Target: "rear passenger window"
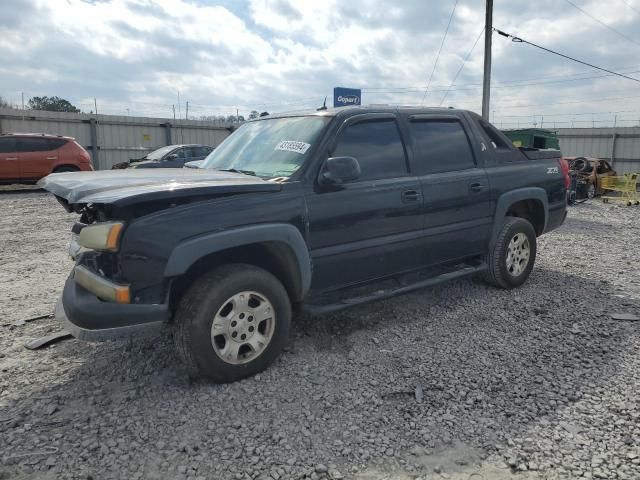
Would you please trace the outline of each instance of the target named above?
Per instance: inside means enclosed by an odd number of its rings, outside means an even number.
[[[195,148],[194,149],[194,157],[204,157],[208,155],[212,150],[210,147],[197,147]]]
[[[506,141],[500,133],[490,124],[483,120],[479,120],[479,123],[489,138],[493,148],[499,150],[511,150],[510,143]]]
[[[361,172],[360,180],[369,180],[398,177],[407,175],[407,165],[405,152],[398,128],[394,120],[383,120],[358,123],[350,126],[342,133],[332,156],[336,157],[343,156],[348,156],[356,158],[360,164]]]
[[[455,121],[415,121],[411,123],[412,136],[417,147],[416,157],[418,158],[419,169],[420,173],[434,173],[463,170],[475,167],[474,157],[466,134],[460,122]]]
[[[55,150],[61,147],[68,142],[64,139],[49,139],[47,140],[48,144],[48,150]]]
[[[50,149],[49,139],[45,138],[41,138],[35,137],[31,138],[27,137],[18,138],[17,144],[19,152],[38,152],[51,150]]]
[[[16,148],[16,142],[14,138],[0,138],[0,153],[14,153],[17,151]]]

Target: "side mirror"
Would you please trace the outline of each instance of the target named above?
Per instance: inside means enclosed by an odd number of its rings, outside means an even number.
[[[319,178],[319,183],[323,185],[332,185],[339,184],[358,179],[361,175],[361,170],[358,161],[353,157],[343,156],[345,157],[331,157],[326,160],[322,168]]]
[[[178,154],[174,153],[171,153],[173,154],[169,154],[166,158],[165,156],[165,160],[174,160],[178,158]]]

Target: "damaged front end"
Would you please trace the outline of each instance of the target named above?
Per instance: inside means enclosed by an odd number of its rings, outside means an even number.
[[[49,175],[39,182],[40,186],[53,194],[66,211],[81,216],[72,229],[69,253],[75,264],[65,286],[57,312],[60,319],[74,336],[89,340],[105,340],[159,328],[169,318],[168,295],[170,284],[163,274],[166,258],[171,248],[171,236],[176,234],[172,218],[162,221],[163,235],[150,235],[147,226],[155,214],[205,201],[238,194],[281,190],[281,185],[243,174],[192,169],[157,169],[62,173]]]

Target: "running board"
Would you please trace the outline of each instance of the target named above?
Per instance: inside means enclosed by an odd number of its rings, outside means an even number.
[[[318,304],[302,304],[303,311],[312,315],[321,315],[330,313],[372,301],[384,299],[409,292],[426,287],[432,286],[456,279],[475,275],[484,271],[487,269],[486,263],[475,266],[466,266],[456,270],[447,272],[427,279],[418,281],[407,285],[403,285],[395,288],[389,288],[375,291],[375,293],[344,299],[334,303]]]

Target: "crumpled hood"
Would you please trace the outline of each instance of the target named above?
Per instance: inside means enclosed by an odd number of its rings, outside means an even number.
[[[212,196],[237,193],[281,191],[281,185],[265,181],[257,177],[236,173],[204,169],[193,169],[159,168],[157,169],[135,169],[58,173],[49,175],[38,182],[39,186],[55,195],[64,199],[70,204],[111,204],[117,206],[124,206],[145,201],[173,198]]]

